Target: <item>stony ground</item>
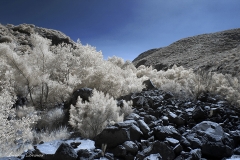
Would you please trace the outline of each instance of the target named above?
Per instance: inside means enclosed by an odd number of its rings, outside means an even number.
[[[129,94],[120,98],[118,103],[121,107],[121,100],[133,100],[134,112],[127,116],[124,121],[113,125],[106,128],[92,140],[79,140],[79,139],[67,141],[43,142],[41,144],[35,145],[33,150],[28,150],[15,160],[30,160],[34,159],[45,160],[91,160],[95,159],[114,160],[186,160],[222,160],[240,158],[240,111],[219,96],[206,93],[202,94],[199,99],[194,101],[177,99],[171,92],[166,92],[155,89],[144,89],[142,92]],[[85,93],[81,92],[80,97],[84,97]]]
[[[186,68],[194,68],[192,69],[203,68],[207,70],[214,71],[221,73],[228,73],[234,76],[238,75],[240,71],[240,66],[239,68],[240,60],[240,29],[233,29],[215,33],[206,34],[185,38],[175,42],[170,45],[166,47],[158,48],[149,50],[141,54],[133,60],[134,65],[138,67],[138,66],[142,65],[153,66],[158,70],[164,69],[165,70],[175,64],[178,66],[182,66]]]

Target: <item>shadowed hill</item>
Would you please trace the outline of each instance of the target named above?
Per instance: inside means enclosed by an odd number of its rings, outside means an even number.
[[[149,50],[141,54],[133,60],[134,65],[137,67],[141,65],[145,65],[148,66],[152,65],[155,69],[160,70],[166,70],[171,67],[175,64],[178,66],[182,66],[186,68],[191,68],[195,69],[200,68],[210,71],[215,71],[219,73],[228,73],[234,76],[240,72],[240,66],[239,68],[240,60],[240,28],[238,29],[233,29],[220,32],[199,35],[182,39],[173,43],[170,46],[154,49]]]

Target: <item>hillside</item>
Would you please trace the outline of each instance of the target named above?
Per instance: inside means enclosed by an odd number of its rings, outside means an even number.
[[[149,50],[141,54],[133,60],[134,65],[137,67],[144,65],[148,66],[152,65],[155,69],[160,70],[165,70],[169,68],[175,64],[178,66],[182,66],[186,68],[194,68],[192,69],[202,68],[209,71],[214,71],[225,74],[225,73],[232,74],[233,76],[237,75],[240,71],[239,62],[240,64],[240,28],[236,29],[233,29],[220,32],[199,35],[182,39],[175,42],[166,47],[158,48]]]

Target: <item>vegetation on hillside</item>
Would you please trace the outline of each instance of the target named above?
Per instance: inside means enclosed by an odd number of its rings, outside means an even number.
[[[117,107],[117,103],[116,99],[121,96],[134,92],[139,92],[144,88],[143,81],[151,79],[156,86],[160,89],[170,91],[180,97],[185,98],[197,99],[199,93],[207,91],[225,96],[234,105],[240,105],[240,87],[238,79],[229,75],[201,72],[195,73],[190,69],[175,66],[167,71],[159,71],[152,69],[152,67],[141,66],[137,68],[130,62],[117,57],[111,57],[107,60],[104,60],[101,52],[97,52],[95,48],[89,45],[82,45],[79,40],[76,46],[62,43],[56,46],[51,45],[51,41],[42,37],[37,34],[31,34],[31,47],[24,51],[15,49],[20,46],[12,41],[0,44],[0,118],[3,123],[0,126],[0,156],[10,155],[17,152],[21,153],[23,149],[41,141],[42,140],[47,141],[62,138],[67,138],[69,134],[65,126],[51,125],[50,121],[55,124],[64,119],[65,114],[61,108],[55,108],[55,104],[59,103],[63,103],[69,100],[71,94],[77,89],[84,87],[94,88],[94,92],[89,102],[84,102],[79,98],[75,106],[71,105],[69,124],[74,128],[78,129],[82,136],[93,138],[95,134],[101,132],[105,126],[115,122],[122,121],[124,116],[131,112],[131,106],[124,102],[128,109],[124,111]],[[17,110],[12,107],[18,96],[25,97],[30,101],[27,105]],[[36,131],[34,127],[45,126],[45,130]],[[5,152],[11,149],[11,152]]]

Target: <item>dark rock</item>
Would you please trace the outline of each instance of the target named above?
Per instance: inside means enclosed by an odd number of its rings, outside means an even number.
[[[126,156],[127,152],[126,148],[122,145],[120,145],[116,147],[112,150],[111,151],[114,155],[115,156],[120,158],[124,158]]]
[[[170,145],[174,147],[175,146],[178,144],[179,144],[179,140],[177,140],[173,138],[166,138],[166,140]]]
[[[130,140],[134,141],[138,141],[143,134],[140,129],[140,128],[133,124],[132,124],[130,128],[129,129],[130,136]]]
[[[139,126],[140,129],[144,135],[148,137],[148,135],[150,131],[150,129],[146,123],[142,120],[138,120],[137,122]]]
[[[198,121],[201,120],[199,121],[203,120],[208,117],[208,116],[207,112],[203,110],[200,106],[197,106],[192,113],[192,118],[197,121]]]
[[[183,135],[180,141],[181,145],[183,145],[185,147],[190,147],[191,145],[191,144]]]
[[[221,139],[224,135],[225,134],[222,128],[219,124],[209,121],[204,121],[198,124],[194,127],[192,128],[192,132],[205,132],[203,133],[207,134],[211,136],[215,136],[213,135],[220,136],[217,138]]]
[[[126,150],[128,152],[132,153],[134,156],[138,151],[138,147],[134,142],[130,141],[127,141],[122,144],[122,145]]]
[[[120,128],[113,126],[105,128],[99,135],[97,135],[94,139],[95,143],[96,144],[94,145],[99,147],[103,144],[107,144],[108,149],[109,148],[112,148],[117,147],[117,146],[122,144],[126,141],[129,141],[130,139],[130,134],[129,129],[125,128]]]
[[[158,71],[162,70],[167,71],[169,67],[167,64],[160,63],[160,64],[155,65],[154,68]]]
[[[200,139],[199,139],[195,133],[191,133],[193,134],[188,134],[186,137],[186,139],[190,142],[191,146],[193,149],[200,148],[201,148],[203,144],[202,143]]]
[[[92,154],[91,153],[89,150],[85,149],[81,149],[77,152],[78,156],[79,157],[86,158],[90,158]]]
[[[74,148],[77,148],[81,143],[82,142],[73,142],[69,144]]]
[[[136,98],[132,99],[133,103],[134,106],[142,108],[144,106],[145,106],[149,107],[148,102],[146,98],[142,96],[137,96],[139,97],[134,97]]]
[[[186,131],[186,127],[182,126],[182,127],[177,128],[180,134],[182,134]]]
[[[126,118],[126,120],[135,120],[135,121],[139,119],[140,117],[138,114],[134,113],[130,113]]]
[[[220,125],[216,123],[208,121],[204,121],[194,126],[191,131],[186,137],[191,143],[191,147],[196,148],[202,148],[202,152],[203,156],[217,158],[221,158],[231,156],[231,147],[223,143],[225,140],[227,136]]]
[[[138,123],[134,120],[126,120],[122,122],[125,124],[130,125],[134,125],[138,126]]]
[[[161,118],[164,126],[165,126],[169,125],[169,121],[167,120],[170,119],[166,116],[164,116]]]
[[[67,160],[77,160],[75,159],[79,156],[77,154],[72,147],[68,144],[63,142],[56,151],[54,155],[54,159],[58,160],[62,159]]]
[[[175,158],[175,154],[171,148],[171,147],[164,143],[165,142],[156,141],[152,143],[149,147],[138,153],[136,157],[140,159],[140,160],[143,159],[148,156],[152,154],[155,154],[160,153],[160,154],[162,157],[162,159],[167,160],[171,160]]]
[[[146,80],[142,83],[145,85],[145,86],[147,90],[153,90],[157,89],[150,79]]]
[[[175,160],[206,160],[202,158],[201,157],[201,150],[199,149],[194,149],[196,150],[192,150],[189,152],[183,152],[185,151],[181,152],[181,156],[180,154]]]
[[[172,123],[176,124],[177,126],[181,126],[185,124],[185,120],[181,117],[176,115],[176,114],[172,112],[168,112],[168,114],[169,122]]]
[[[114,160],[114,155],[111,153],[106,153],[104,157],[108,159],[109,160]]]
[[[240,147],[236,148],[235,148],[233,152],[235,155],[240,155]]]
[[[173,150],[176,156],[177,154],[177,156],[183,151],[183,147],[179,144],[177,145],[173,148]]]
[[[152,137],[148,138],[148,142],[154,142],[155,140],[154,136],[150,136]]]
[[[150,146],[150,142],[147,140],[141,140],[141,143],[140,147],[141,145],[141,150],[143,150]]]
[[[143,159],[144,160],[163,160],[160,154],[158,153],[156,154],[151,154]]]
[[[181,138],[181,136],[176,129],[172,126],[158,126],[153,129],[153,133],[156,138],[156,139],[160,140],[160,141],[165,139],[167,137],[172,137],[178,140],[182,139]]]
[[[100,159],[98,158],[102,157],[102,150],[98,149],[91,150],[85,149],[81,149],[77,152],[78,158],[80,160],[90,159],[88,160],[92,159]]]
[[[93,96],[92,95],[92,89],[88,88],[84,87],[86,88],[77,89],[79,90],[74,91],[71,99],[71,104],[76,105],[77,100],[79,96],[81,97],[83,101],[89,101],[89,97]]]
[[[112,126],[112,127],[118,127],[118,128],[128,128],[131,127],[132,123],[119,122],[119,123],[114,124],[114,126]],[[129,122],[129,121],[126,121]],[[110,127],[111,127],[111,126]]]
[[[154,116],[150,115],[144,115],[144,122],[148,124],[150,124],[150,122],[155,121],[158,119]]]
[[[198,99],[199,100],[203,102],[208,102],[209,93],[207,92],[203,92],[197,97]]]
[[[170,92],[165,92],[164,96],[163,94],[164,99],[168,99],[174,97],[174,95]]]
[[[192,156],[192,160],[200,160],[202,155],[201,153],[201,149],[193,149],[195,150],[191,150],[190,153]]]

